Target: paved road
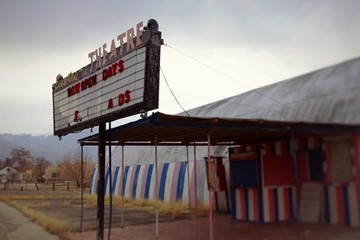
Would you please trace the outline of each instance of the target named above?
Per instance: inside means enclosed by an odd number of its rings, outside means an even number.
[[[50,234],[41,227],[24,216],[17,210],[0,201],[0,240],[36,240],[40,239],[53,240],[59,240],[58,236]]]

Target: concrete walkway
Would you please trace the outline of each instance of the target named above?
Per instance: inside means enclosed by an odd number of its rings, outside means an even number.
[[[50,234],[41,227],[24,216],[17,210],[0,201],[0,240],[36,240],[40,239],[53,240],[59,240],[58,236]]]

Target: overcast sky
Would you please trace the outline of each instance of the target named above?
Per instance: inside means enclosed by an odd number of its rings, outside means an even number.
[[[290,78],[313,70],[360,56],[360,0],[287,0],[245,0],[223,1],[218,0],[148,1],[101,1],[1,0],[0,5],[0,112],[1,116],[0,133],[53,134],[52,97],[52,86],[58,73],[66,76],[89,63],[88,54],[105,43],[109,44],[113,38],[142,21],[146,24],[150,18],[157,19],[165,44],[161,50],[161,65],[166,78],[179,101],[186,110],[255,88]],[[181,112],[182,110],[170,93],[162,75],[160,81],[160,111],[169,114]]]

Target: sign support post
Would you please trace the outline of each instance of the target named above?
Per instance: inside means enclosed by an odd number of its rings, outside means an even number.
[[[106,127],[105,123],[101,123],[99,126],[98,155],[98,168],[99,174],[98,185],[97,206],[97,240],[103,240],[104,230],[104,211],[105,181],[105,153],[106,149],[105,136]]]

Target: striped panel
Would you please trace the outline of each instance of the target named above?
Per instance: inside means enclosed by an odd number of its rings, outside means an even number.
[[[106,193],[109,194],[111,190],[114,194],[119,196],[123,193],[125,197],[136,199],[153,199],[155,196],[155,181],[154,164],[147,165],[137,165],[133,166],[117,167],[113,168],[112,173],[113,182],[112,183],[112,189],[110,189],[110,170],[106,168]],[[169,163],[159,164],[158,167],[159,190],[158,195],[159,199],[169,201],[183,201],[184,203],[188,203],[189,199],[187,172],[189,170],[191,174],[190,186],[192,190],[190,194],[192,203],[195,203],[195,178],[194,165],[192,164],[188,167],[187,162],[178,162],[176,163]],[[201,160],[197,160],[197,203],[209,204],[209,192],[207,188],[206,173],[204,166],[205,162]],[[93,173],[90,190],[92,194],[95,194],[97,190],[97,183],[96,178],[97,170],[94,170]],[[255,219],[258,214],[256,208],[252,208],[252,212],[248,213],[250,218]],[[226,203],[225,194],[221,194],[221,199],[218,198],[218,203],[222,202]],[[215,197],[213,199],[213,207],[215,208],[216,204]],[[250,196],[255,199],[259,196],[253,195]]]
[[[357,201],[356,192],[356,186],[353,182],[349,184],[332,184],[325,186],[324,192],[325,194],[325,221],[332,224],[337,225],[346,225],[354,227],[360,227],[359,221]]]
[[[163,166],[161,173],[161,176],[159,184],[159,198],[160,200],[164,200],[165,193],[166,181],[169,165],[169,163],[164,163]]]
[[[145,199],[145,191],[147,178],[149,166],[147,163],[147,165],[143,165],[141,169],[140,176],[142,178],[141,181],[141,186],[139,186],[140,191],[139,191],[138,195],[140,199]]]
[[[153,164],[150,164],[148,168],[146,179],[144,197],[145,199],[149,199],[150,192],[150,188],[151,184],[152,174],[154,166]]]
[[[174,202],[176,195],[176,187],[175,182],[177,185],[177,178],[179,167],[179,163],[175,162],[177,163],[169,163],[168,170],[167,176],[168,174],[168,176],[166,180],[167,183],[165,187],[165,190],[164,199],[162,200]]]
[[[191,206],[195,206],[196,201],[195,198],[195,194],[198,194],[195,191],[195,178],[197,182],[198,175],[195,176],[195,161],[189,166],[190,168],[190,173],[191,171],[190,178],[190,190],[191,188],[190,195],[190,204]],[[198,165],[198,162],[196,162],[196,165]],[[198,169],[198,166],[196,166],[196,169]]]
[[[176,189],[176,201],[180,201],[181,200],[183,196],[184,184],[186,178],[184,177],[187,175],[185,175],[187,167],[187,162],[181,162],[179,171],[177,184]]]
[[[180,201],[185,204],[189,204],[190,202],[189,196],[189,192],[191,180],[191,165],[193,165],[192,162],[189,162],[189,166],[187,162],[181,162],[181,164],[179,172],[178,184],[177,188],[181,187],[178,185],[181,184],[182,184],[183,189],[182,190],[182,195],[180,199],[177,198],[176,201]],[[183,169],[183,164],[185,164],[185,167],[183,175],[183,180],[181,183],[181,176]],[[193,190],[190,194],[190,196],[194,194],[194,192]],[[177,189],[177,195],[179,190],[180,189]],[[188,176],[188,172],[189,170],[189,174]]]
[[[126,195],[126,191],[125,191],[127,183],[127,178],[130,167],[131,166],[126,166],[124,170],[122,185],[123,186],[119,186],[121,189],[121,195],[127,196]]]
[[[238,188],[236,189],[235,190],[235,203],[236,201],[235,210],[235,216],[237,220],[239,220],[257,222],[259,221],[259,205],[258,199],[259,201],[258,190],[255,188]]]
[[[125,187],[125,196],[127,197],[131,197],[132,195],[132,188],[134,180],[136,169],[137,166],[135,165],[133,166],[129,166],[130,170],[129,171],[128,179],[127,183]]]
[[[112,168],[112,171],[110,172],[110,168],[108,168],[106,169],[105,182],[105,192],[106,194],[110,194],[110,190],[113,190],[111,191],[114,192],[114,187],[116,183],[116,179],[114,175],[116,169]],[[110,174],[111,172],[111,180],[110,178]],[[110,184],[111,186],[112,189],[111,189],[110,188]]]
[[[119,176],[119,169],[121,168],[117,167],[115,168],[115,172],[113,176],[114,176],[114,179],[112,187],[112,193],[117,194],[115,191],[116,189],[117,184],[119,184],[119,179],[118,174]]]
[[[153,194],[150,196],[153,196],[153,199],[155,199],[159,197],[160,187],[160,181],[163,168],[164,164],[158,164],[157,167],[157,173],[156,172],[156,166],[154,166],[154,171],[153,178],[151,184],[151,186],[154,186],[151,189]],[[156,181],[156,175],[157,175],[158,187],[158,189],[155,189]]]
[[[116,177],[114,180],[114,187],[113,185],[114,191],[114,195],[121,195],[120,188],[121,190],[121,180],[122,172],[121,167],[117,166],[116,169],[115,173]]]
[[[180,167],[181,162],[177,162],[174,164],[170,164],[175,167],[173,167],[173,171],[169,171],[173,173],[172,174],[168,176],[170,176],[171,184],[170,183],[171,188],[169,189],[170,195],[169,201],[174,202],[176,201],[176,196],[178,180],[179,173]]]
[[[278,222],[283,221],[292,220],[294,215],[295,201],[294,203],[295,195],[294,197],[295,192],[294,187],[290,186],[281,186],[273,188],[265,188],[263,191],[263,207],[264,211],[263,215],[265,224],[267,222]]]
[[[141,166],[142,165],[137,165],[135,169],[133,178],[133,182],[132,186],[129,186],[132,188],[131,195],[133,199],[136,199],[136,195],[139,175],[140,170]]]

